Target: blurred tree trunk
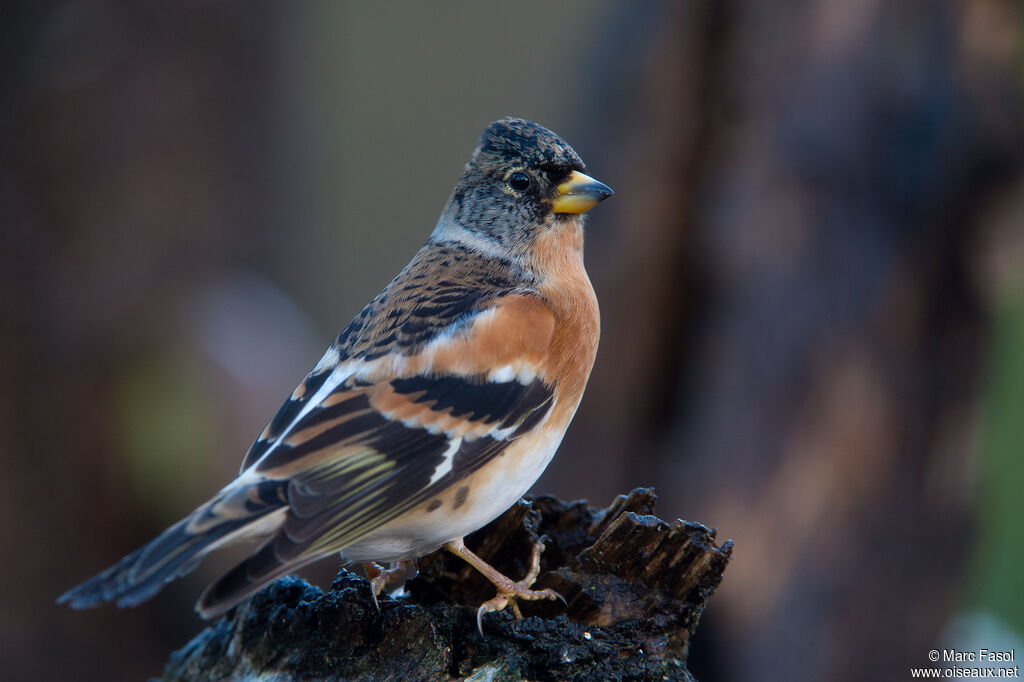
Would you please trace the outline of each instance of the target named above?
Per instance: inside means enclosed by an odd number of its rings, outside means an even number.
[[[187,607],[164,621],[142,612],[99,611],[76,615],[53,603],[60,590],[85,577],[78,566],[98,568],[161,529],[150,504],[136,496],[123,467],[123,379],[143,351],[175,325],[170,320],[181,297],[220,264],[229,243],[258,244],[261,192],[252,173],[261,150],[255,82],[266,75],[262,52],[254,49],[249,31],[269,19],[260,2],[247,6],[247,23],[240,23],[205,5],[148,3],[6,3],[3,21],[4,66],[0,91],[0,209],[2,237],[0,252],[0,443],[5,473],[0,479],[0,510],[4,518],[2,543],[8,554],[0,601],[0,665],[8,679],[63,679],[73,670],[77,679],[138,679],[159,669],[170,642],[182,642],[193,627]],[[250,159],[250,166],[225,167],[224,157]],[[130,643],[116,652],[109,649],[111,642]],[[230,240],[232,229],[248,231]]]
[[[778,3],[702,2],[670,4],[654,12],[624,10],[622,42],[654,26],[656,38],[635,63],[621,63],[601,94],[620,103],[594,137],[622,145],[607,156],[636,160],[609,181],[616,190],[614,234],[590,232],[589,257],[605,321],[597,369],[566,447],[621,457],[583,470],[554,469],[547,487],[561,490],[569,480],[599,499],[621,484],[655,484],[670,514],[703,521],[737,542],[728,578],[706,621],[721,657],[693,670],[698,679],[819,680],[891,679],[924,660],[955,605],[971,534],[972,439],[986,318],[974,271],[988,209],[1022,172],[1019,2],[838,3],[823,1]],[[631,53],[621,42],[609,42],[614,55]],[[569,467],[573,456],[562,456],[554,466]]]

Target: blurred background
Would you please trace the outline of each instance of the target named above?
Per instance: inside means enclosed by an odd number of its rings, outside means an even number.
[[[196,506],[231,477],[253,437],[345,323],[403,266],[427,236],[483,127],[505,114],[527,117],[559,131],[618,194],[591,214],[586,261],[603,309],[602,343],[589,390],[561,451],[534,490],[603,505],[634,486],[656,486],[662,516],[703,522],[736,543],[734,558],[694,640],[690,665],[700,681],[905,679],[934,647],[1024,648],[1024,113],[1024,3],[1006,0],[907,2],[788,0],[769,4],[720,0],[634,3],[624,0],[494,3],[52,1],[9,0],[0,11],[0,478],[0,666],[7,680],[130,680],[159,674],[168,655],[204,627],[191,608],[202,587],[233,562],[219,557],[137,609],[76,612],[54,605],[57,594],[121,558]],[[326,561],[306,575],[324,584],[338,568]]]

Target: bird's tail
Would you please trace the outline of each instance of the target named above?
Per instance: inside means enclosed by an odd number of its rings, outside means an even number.
[[[134,606],[152,598],[167,583],[190,572],[214,548],[248,537],[272,533],[283,519],[283,514],[274,514],[287,508],[287,481],[264,479],[246,484],[236,482],[144,546],[125,557],[117,564],[61,595],[57,601],[78,609],[94,607],[102,603],[115,600],[119,606]]]
[[[205,619],[215,618],[273,581],[311,562],[318,560],[330,552],[303,553],[304,543],[293,543],[286,532],[278,532],[261,546],[257,552],[244,560],[204,590],[196,605],[197,612]]]

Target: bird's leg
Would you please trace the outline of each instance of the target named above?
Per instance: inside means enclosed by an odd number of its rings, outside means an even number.
[[[544,548],[543,542],[537,542],[532,549],[531,568],[523,579],[516,582],[501,573],[468,549],[461,538],[445,544],[448,550],[468,563],[485,576],[497,589],[497,595],[480,606],[477,613],[478,628],[482,635],[482,618],[485,613],[502,610],[510,604],[516,619],[521,619],[522,615],[517,603],[516,599],[533,600],[565,600],[554,589],[533,590],[529,589],[540,573],[540,555]]]
[[[379,613],[378,596],[384,589],[389,582],[392,582],[404,577],[407,562],[391,562],[389,568],[386,569],[381,565],[375,562],[363,562],[363,568],[371,584],[373,599]]]

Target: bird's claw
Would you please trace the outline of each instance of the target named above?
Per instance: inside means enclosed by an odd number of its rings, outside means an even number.
[[[496,596],[482,604],[477,611],[477,625],[481,635],[483,635],[482,626],[482,621],[484,614],[503,610],[507,607],[511,606],[515,620],[521,620],[523,616],[518,604],[519,599],[531,601],[544,600],[559,600],[564,604],[568,604],[563,596],[554,590],[549,588],[541,590],[529,590],[528,585],[533,582],[524,580],[513,584],[516,589],[507,591],[500,590]]]
[[[380,608],[378,600],[379,595],[383,592],[388,583],[394,580],[404,574],[404,565],[400,562],[393,562],[390,567],[386,569],[382,566],[374,562],[364,562],[364,569],[371,586],[371,593],[373,601],[378,613],[380,613]]]
[[[544,548],[542,540],[534,544],[531,556],[531,566],[526,576],[518,582],[514,582],[506,578],[507,583],[495,584],[498,589],[497,595],[480,606],[477,612],[477,623],[479,632],[483,636],[482,625],[483,615],[490,612],[500,611],[511,605],[514,617],[518,620],[523,617],[517,601],[521,599],[529,601],[546,600],[560,600],[563,604],[567,604],[565,599],[557,592],[550,588],[535,591],[530,588],[540,573],[540,556]]]
[[[386,582],[381,576],[378,576],[370,579],[371,589],[371,594],[374,605],[379,615],[380,609],[378,598],[378,595],[382,592]]]

